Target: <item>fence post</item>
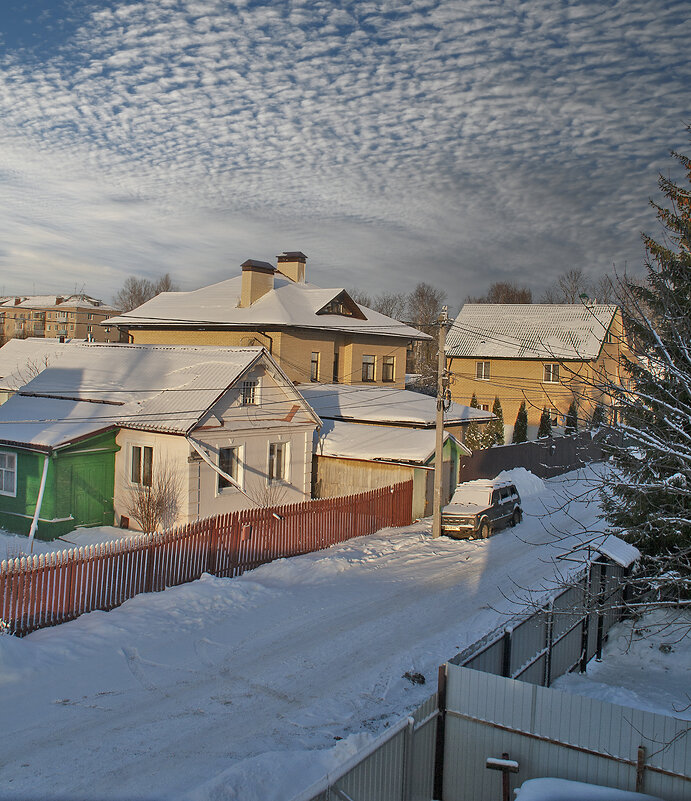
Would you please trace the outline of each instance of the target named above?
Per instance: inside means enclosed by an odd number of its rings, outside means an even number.
[[[604,630],[604,618],[602,609],[604,602],[607,566],[605,562],[600,562],[600,575],[599,577],[600,585],[598,589],[597,614],[597,628],[596,651],[596,658],[598,662],[602,660],[602,650]]]
[[[434,792],[433,796],[436,801],[443,801],[443,773],[445,742],[445,723],[446,701],[447,667],[446,663],[439,667],[438,672],[438,680],[437,703],[438,709],[435,752],[434,769]]]
[[[592,605],[592,572],[593,564],[589,563],[586,579],[584,605],[584,615],[582,623],[581,650],[581,656],[579,668],[579,672],[584,673],[586,672],[588,660],[588,647],[590,620],[590,616]]]
[[[553,602],[551,600],[546,609],[546,653],[545,666],[544,687],[551,687],[552,647],[553,649],[553,625],[554,619]]]
[[[219,534],[219,522],[220,518],[216,517],[213,521],[213,525],[210,533],[207,559],[206,572],[212,575],[216,575],[218,558]]]
[[[512,637],[510,629],[505,629],[503,636],[502,670],[502,677],[511,678],[511,641]]]
[[[146,550],[147,556],[146,577],[145,579],[144,592],[148,593],[153,591],[154,565],[155,556],[154,535],[149,533],[150,540]]]
[[[411,801],[412,789],[413,765],[415,722],[414,717],[408,716],[407,723],[404,733],[404,759],[403,764],[402,801]]]
[[[645,763],[646,759],[646,748],[642,745],[638,747],[637,756],[635,791],[639,793],[643,793],[644,776],[646,765]]]

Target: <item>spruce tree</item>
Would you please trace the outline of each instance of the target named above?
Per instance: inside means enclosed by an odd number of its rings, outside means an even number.
[[[546,407],[544,407],[541,414],[538,431],[537,435],[538,439],[552,436],[552,424],[550,412]]]
[[[514,427],[512,441],[514,443],[519,443],[527,441],[527,429],[528,421],[526,405],[525,401],[523,401],[520,406],[517,415]]]
[[[572,401],[567,412],[565,424],[565,434],[569,434],[576,433],[578,429],[578,415],[575,401]]]
[[[482,433],[477,422],[471,421],[467,427],[465,439],[465,445],[472,451],[479,450],[482,446]],[[475,394],[473,394],[469,406],[475,409],[479,409],[479,405]]]
[[[612,397],[623,413],[620,425],[625,438],[621,445],[609,447],[615,469],[604,486],[603,499],[607,518],[613,530],[627,538],[641,550],[651,585],[664,594],[689,597],[691,593],[691,358],[689,347],[691,340],[691,192],[688,185],[680,186],[661,175],[658,185],[668,200],[668,208],[651,203],[666,231],[661,242],[643,234],[646,256],[647,281],[644,285],[626,281],[623,311],[625,330],[637,354],[622,358],[622,366],[629,379],[630,388],[612,386]],[[673,152],[686,174],[691,185],[691,158]]]
[[[604,423],[606,418],[604,405],[601,403],[597,403],[593,411],[591,422],[591,428],[596,429],[601,427]]]
[[[487,425],[484,432],[482,443],[483,447],[491,447],[494,445],[503,445],[505,441],[504,432],[504,423],[502,407],[498,397],[495,397],[492,410],[494,417]]]

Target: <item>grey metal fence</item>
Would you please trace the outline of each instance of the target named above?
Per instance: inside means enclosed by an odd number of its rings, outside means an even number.
[[[501,775],[486,768],[486,759],[506,753],[519,764],[519,774],[512,777],[512,789],[528,779],[548,776],[581,781],[643,792],[672,801],[691,799],[691,739],[688,722],[570,694],[454,665],[447,664],[443,786],[443,801],[494,801],[501,796]]]

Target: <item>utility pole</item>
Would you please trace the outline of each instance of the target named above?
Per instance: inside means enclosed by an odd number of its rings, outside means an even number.
[[[441,536],[441,515],[443,472],[444,417],[444,411],[447,403],[448,385],[448,377],[446,371],[445,342],[449,323],[447,306],[443,306],[439,318],[439,342],[437,388],[436,422],[435,466],[434,471],[434,502],[432,535],[435,539]]]

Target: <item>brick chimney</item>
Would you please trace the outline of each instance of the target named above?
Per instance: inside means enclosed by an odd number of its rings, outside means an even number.
[[[305,254],[301,252],[284,252],[277,256],[278,267],[278,271],[283,275],[296,283],[305,283],[306,262],[307,258]]]
[[[242,308],[248,307],[274,288],[274,278],[275,268],[267,262],[248,259],[241,265],[242,271],[241,298],[239,306]]]

